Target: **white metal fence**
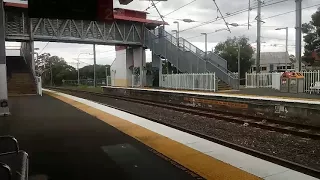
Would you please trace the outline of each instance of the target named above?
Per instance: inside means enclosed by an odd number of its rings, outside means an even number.
[[[111,86],[111,84],[112,80],[110,76],[106,77],[108,78],[98,79],[96,81],[96,85],[99,86]],[[94,80],[92,79],[80,79],[80,85],[89,86],[93,86],[94,84]],[[63,85],[68,86],[77,86],[78,84],[78,80],[63,80]]]
[[[203,74],[166,74],[161,76],[160,83],[160,87],[174,89],[198,90],[211,91],[215,91],[216,89],[215,73],[205,73]]]
[[[259,88],[257,87],[264,88],[269,88],[280,89],[280,81],[281,73],[258,73],[260,74],[252,73],[246,73],[246,88]]]
[[[264,88],[269,88],[280,89],[280,78],[282,74],[283,73],[262,73],[258,74],[254,73],[246,73],[246,87],[249,88],[259,88],[257,87]],[[305,78],[304,85],[304,92],[310,92],[310,88],[315,82],[319,82],[320,80],[320,70],[316,71],[303,71],[302,73]]]
[[[302,74],[304,75],[305,79],[304,88],[304,92],[310,92],[310,86],[316,82],[319,82],[320,80],[320,70],[316,71],[303,71]]]

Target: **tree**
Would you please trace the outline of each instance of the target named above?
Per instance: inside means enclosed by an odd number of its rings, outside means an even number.
[[[253,61],[252,62],[252,57],[254,53],[254,51],[252,47],[249,43],[249,39],[243,36],[244,37],[239,37],[229,38],[224,42],[220,42],[215,48],[214,52],[218,55],[226,60],[227,60],[228,66],[228,70],[232,71],[233,72],[237,72],[238,70],[238,44],[240,44],[240,68],[241,73],[239,77],[244,78],[246,71],[247,73],[250,69]]]
[[[39,55],[38,60],[36,60],[35,65],[36,70],[39,75],[42,75],[42,79],[44,83],[48,85],[51,84],[51,71],[52,73],[52,77],[53,85],[60,85],[62,84],[62,80],[72,79],[76,79],[77,75],[77,72],[75,68],[67,64],[67,63],[63,58],[56,56],[52,56],[48,53],[44,53],[44,54]]]
[[[320,8],[311,16],[312,18],[312,20],[308,23],[304,23],[302,26],[302,31],[305,35],[304,38],[305,46],[305,50],[303,60],[304,61],[312,65],[313,64],[315,59],[312,57],[312,53],[315,52],[320,56]]]
[[[82,67],[84,68],[80,68],[80,79],[93,79],[94,77],[94,70],[93,65],[89,65],[87,66]],[[109,77],[110,75],[110,65],[98,65],[97,63],[96,68],[96,79],[101,79],[106,78],[106,68],[108,69],[107,72]]]

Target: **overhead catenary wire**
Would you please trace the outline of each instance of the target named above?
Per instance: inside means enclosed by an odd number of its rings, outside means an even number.
[[[143,11],[148,11],[149,9],[154,8],[153,3],[152,5],[152,0],[149,0],[149,6]],[[156,5],[162,1],[159,1],[154,4]]]
[[[261,38],[266,39],[280,40],[284,40],[285,42],[286,39],[277,38],[275,37],[271,37],[261,36]],[[294,40],[287,40],[290,41],[296,41]]]
[[[231,33],[231,31],[228,24],[225,19],[224,16],[223,16],[221,11],[215,0],[213,0],[214,3],[216,7],[218,12],[220,13],[221,17],[225,23],[226,26],[229,32]]]
[[[193,29],[209,24],[213,23],[214,22],[218,21],[222,19],[220,16],[219,18],[218,18],[211,20],[205,22],[195,26],[181,30],[180,32],[183,32]],[[249,10],[247,7],[246,9],[240,10],[238,11],[240,12],[236,12],[230,13],[226,16],[224,17],[225,19],[231,17],[241,14],[248,11]],[[273,5],[289,1],[290,0],[283,0],[269,4],[265,4],[261,6],[263,7],[269,6]],[[253,7],[250,9],[256,9],[259,7]]]
[[[175,9],[172,11],[162,16],[163,17],[165,17],[183,8],[195,2],[197,0],[192,0],[192,1],[179,7],[180,8]]]
[[[41,54],[47,46],[48,46],[50,42],[48,41],[46,44],[38,54]]]
[[[287,14],[289,14],[297,11],[298,10],[294,10],[286,12],[271,16],[261,19],[263,20],[269,19],[273,18]],[[302,8],[302,10],[304,9],[308,9],[313,7],[320,6],[320,2],[319,4],[312,5],[304,8]],[[217,33],[218,32],[214,31],[212,32],[206,33],[209,34]],[[256,20],[252,21],[249,23],[252,23],[256,21]],[[231,29],[236,28],[238,27],[231,27]],[[246,25],[247,23],[243,24],[241,25]],[[268,27],[267,25],[266,27]],[[192,36],[191,38],[193,38]]]

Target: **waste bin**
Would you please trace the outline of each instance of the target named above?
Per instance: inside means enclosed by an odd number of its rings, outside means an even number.
[[[302,93],[304,88],[303,89],[304,85],[304,77],[301,73],[295,72],[291,73],[291,74],[289,78],[289,92],[292,93]]]
[[[289,92],[289,78],[291,75],[291,73],[289,72],[285,72],[281,75],[280,80],[280,92]]]

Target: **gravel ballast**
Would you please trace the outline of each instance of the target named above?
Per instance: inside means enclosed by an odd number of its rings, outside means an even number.
[[[210,136],[214,137],[236,144],[274,156],[316,169],[320,170],[320,140],[315,140],[303,138],[296,136],[266,130],[244,125],[228,122],[222,120],[194,115],[157,107],[136,103],[105,97],[81,93],[71,92],[64,92],[69,94],[116,107],[147,117],[178,126]]]

